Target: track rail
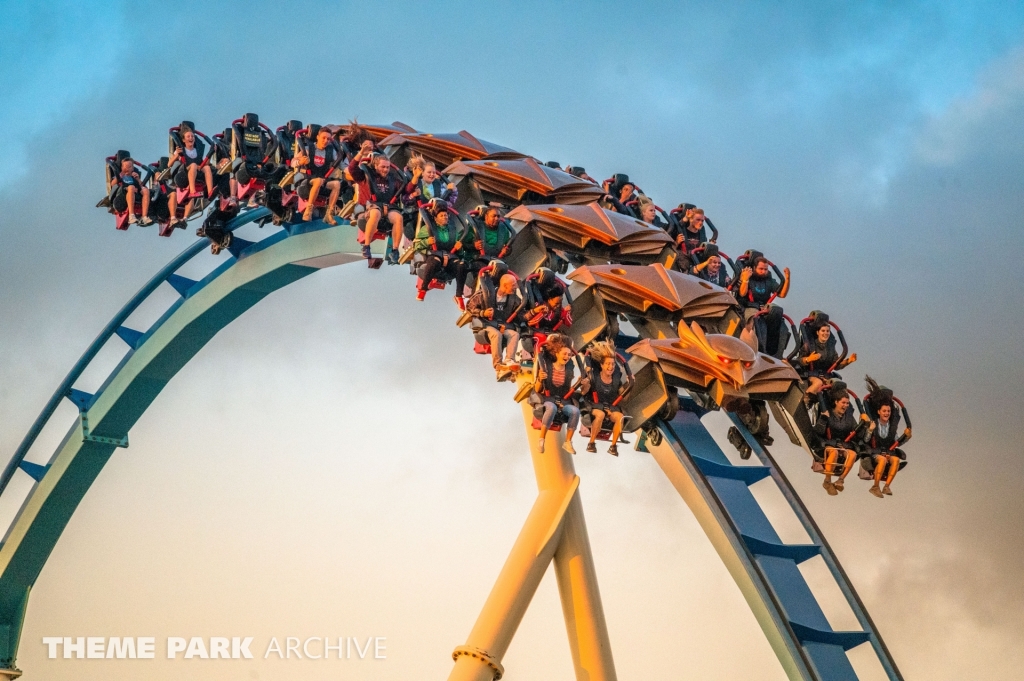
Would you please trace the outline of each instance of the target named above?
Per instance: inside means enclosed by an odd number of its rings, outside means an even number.
[[[0,676],[19,676],[15,661],[30,590],[74,511],[116,448],[128,446],[128,432],[172,377],[223,328],[270,293],[325,267],[361,260],[354,227],[346,222],[332,228],[321,222],[295,224],[253,243],[235,238],[229,259],[198,282],[176,273],[207,246],[205,239],[195,242],[152,277],[109,322],[62,381],[0,475],[0,495],[10,496],[9,484],[20,469],[34,481],[0,547]],[[869,641],[891,681],[903,681],[893,660],[842,567],[781,470],[738,420],[734,422],[763,465],[733,466],[700,421],[700,411],[691,400],[683,399],[684,407],[672,422],[657,423],[658,439],[645,434],[637,447],[650,452],[694,512],[740,588],[790,678],[806,681],[851,681],[858,679],[845,651]],[[821,555],[858,619],[862,631],[833,631],[797,565],[817,555]],[[748,486],[769,476],[774,480],[811,537],[811,544],[789,545],[782,543]],[[80,415],[46,465],[28,462],[25,458],[63,399],[71,399]],[[93,395],[74,386],[102,348],[116,335],[128,344],[130,350]],[[124,326],[134,311],[166,282],[180,297],[147,331],[137,331]],[[265,208],[246,212],[230,224],[231,230],[268,216]]]
[[[770,455],[755,440],[737,417],[732,421],[757,453],[762,465],[733,465],[701,422],[702,409],[684,397],[681,410],[671,422],[660,421],[657,425],[658,438],[644,437],[637,447],[650,452],[697,518],[743,594],[789,677],[806,681],[855,681],[858,676],[845,652],[864,643],[871,643],[885,672],[892,681],[903,679],[845,572],[796,493]],[[797,565],[816,556],[822,557],[861,625],[861,631],[834,631],[819,604]],[[784,544],[748,487],[771,476],[812,539],[810,544]]]
[[[2,491],[5,497],[15,491],[6,487],[19,468],[34,481],[0,544],[0,676],[18,676],[15,660],[30,590],[75,509],[116,448],[128,446],[128,432],[170,379],[220,330],[272,292],[326,267],[360,260],[354,229],[346,223],[333,227],[317,222],[291,226],[254,243],[237,238],[232,242],[231,257],[198,282],[175,273],[209,244],[205,239],[197,241],[158,272],[111,320],[58,387],[7,466]],[[24,458],[64,397],[74,401],[80,414],[47,464],[30,463]],[[94,395],[74,389],[74,385],[108,340],[117,335],[129,345],[129,351]],[[174,288],[181,297],[144,333],[123,326],[131,314],[165,282]],[[229,227],[233,229],[266,216],[263,208],[240,215]]]

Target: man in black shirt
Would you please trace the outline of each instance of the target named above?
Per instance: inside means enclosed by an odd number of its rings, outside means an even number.
[[[347,169],[348,175],[358,186],[360,203],[365,206],[366,218],[364,237],[363,256],[371,260],[370,245],[376,233],[381,219],[386,217],[391,226],[392,250],[388,254],[388,262],[396,265],[398,261],[397,254],[403,234],[403,219],[400,202],[402,192],[406,184],[405,179],[398,170],[393,168],[386,155],[364,149],[351,162]],[[369,163],[365,164],[368,156]]]
[[[762,256],[758,256],[749,264],[753,266],[744,267],[740,273],[737,300],[744,309],[745,326],[739,337],[756,350],[778,356],[779,348],[775,347],[773,352],[769,352],[769,338],[775,339],[777,346],[783,321],[780,308],[776,314],[772,316],[772,328],[767,328],[767,317],[761,324],[760,329],[756,328],[757,313],[767,309],[774,297],[783,298],[788,294],[790,283],[790,268],[783,269],[783,280],[780,284],[770,273],[768,260]]]

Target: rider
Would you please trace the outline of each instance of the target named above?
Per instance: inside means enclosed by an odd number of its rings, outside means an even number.
[[[181,189],[188,188],[189,193],[188,198],[192,199],[203,196],[202,192],[197,191],[196,186],[197,176],[201,168],[205,180],[206,192],[206,197],[212,197],[214,191],[213,174],[211,169],[205,158],[205,144],[197,138],[194,129],[184,124],[179,129],[182,146],[176,146],[169,160],[170,165],[180,161],[181,167],[175,175],[175,185]]]
[[[448,204],[443,199],[433,199],[423,208],[426,215],[422,222],[413,244],[414,250],[424,254],[425,258],[418,270],[417,300],[423,301],[432,282],[437,278],[443,281],[454,279],[457,292],[461,292],[465,285],[467,276],[466,264],[460,256],[465,232],[459,233],[455,225],[451,224],[451,217]],[[461,294],[455,297],[461,302]]]
[[[906,454],[900,447],[911,439],[912,431],[909,424],[899,436],[900,413],[897,409],[890,390],[880,386],[871,377],[865,377],[870,390],[864,401],[867,411],[875,416],[871,421],[866,439],[867,455],[872,457],[874,466],[873,485],[868,492],[879,498],[892,494],[891,485],[899,469],[906,461]],[[884,487],[879,488],[883,477],[886,479]]]
[[[438,170],[435,163],[425,160],[420,166],[411,165],[412,177],[405,190],[406,196],[409,200],[414,200],[421,205],[434,199],[441,199],[453,206],[458,202],[458,192],[456,186],[441,175]]]
[[[823,313],[814,314],[807,328],[814,336],[805,338],[799,353],[799,362],[806,373],[809,385],[806,391],[805,403],[809,404],[811,399],[820,392],[833,371],[847,366],[857,360],[857,354],[853,353],[840,363],[839,354],[836,349],[836,341],[832,334],[828,316]]]
[[[497,207],[489,206],[480,206],[469,213],[469,229],[467,233],[467,240],[472,238],[472,243],[477,252],[475,256],[467,260],[467,268],[469,272],[477,276],[480,270],[494,260],[501,260],[507,255],[515,233],[509,224],[502,217]],[[457,291],[457,295],[461,295],[461,291]]]
[[[579,387],[587,388],[584,380],[580,387],[575,384],[575,364],[572,360],[573,352],[571,339],[561,334],[554,334],[547,338],[539,353],[534,384],[534,390],[542,401],[543,409],[539,439],[539,452],[544,452],[546,435],[557,413],[561,413],[567,420],[567,430],[563,448],[567,453],[575,454],[571,439],[579,423],[580,411],[576,404],[576,392]]]
[[[638,203],[638,211],[640,215],[640,220],[657,227],[667,232],[671,232],[671,225],[662,220],[658,213],[658,209],[654,202],[644,196]]]
[[[322,127],[317,131],[315,144],[310,145],[307,141],[299,146],[292,161],[293,168],[302,168],[306,177],[298,188],[300,195],[308,190],[307,203],[302,215],[303,221],[310,221],[320,189],[326,185],[330,194],[324,218],[324,222],[330,225],[337,225],[333,215],[341,189],[340,179],[329,179],[340,160],[338,150],[334,143],[331,133],[327,128]]]
[[[150,189],[142,184],[141,178],[135,167],[135,162],[129,155],[125,154],[120,163],[119,173],[115,181],[117,188],[114,192],[112,203],[114,210],[119,213],[128,212],[128,223],[143,226],[149,226],[153,221],[148,217],[150,198]],[[137,218],[135,214],[135,199],[137,195],[141,197],[141,217]]]
[[[622,174],[617,174],[605,181],[602,186],[605,192],[604,200],[609,204],[612,210],[634,218],[639,217],[630,205],[635,203],[637,198],[635,195],[636,185],[630,181],[628,175]]]
[[[488,338],[491,350],[492,363],[497,373],[499,380],[515,370],[514,357],[519,341],[519,325],[524,302],[517,278],[512,274],[503,274],[500,279],[496,288],[489,286],[479,286],[466,307],[472,315],[482,321],[484,325],[483,330]],[[504,363],[501,361],[504,342]]]
[[[373,135],[367,130],[359,125],[357,121],[351,121],[341,138],[341,147],[346,159],[350,160],[361,154],[365,156],[368,148],[370,152],[377,151],[377,146]]]
[[[178,192],[173,190],[168,193],[168,209],[170,216],[170,223],[172,227],[182,226],[188,219],[193,209],[193,199],[202,197],[203,193],[196,189],[197,175],[201,169],[205,182],[206,196],[212,199],[214,192],[213,172],[205,156],[205,144],[196,138],[195,131],[183,123],[179,130],[182,146],[176,146],[169,160],[169,166],[180,161],[180,166],[174,177],[174,187],[178,190],[188,190],[188,194],[184,197],[185,203],[183,220],[177,220]]]
[[[860,422],[855,418],[850,407],[849,392],[844,388],[834,392],[829,396],[834,403],[831,412],[822,404],[821,412],[814,426],[816,433],[821,437],[824,450],[824,467],[825,479],[822,485],[832,497],[844,490],[844,481],[858,458],[852,444],[862,426],[868,425],[868,416],[862,414]],[[833,484],[832,480],[839,455],[843,456],[843,471]],[[824,400],[824,396],[818,398]]]
[[[608,451],[611,455],[618,456],[617,443],[622,431],[624,416],[619,405],[628,389],[622,370],[617,359],[614,347],[609,342],[595,342],[589,352],[589,365],[588,369],[589,389],[583,396],[591,405],[591,434],[586,450],[591,453],[596,452],[596,440],[606,417],[612,422],[612,429]]]
[[[708,242],[707,234],[705,226],[706,218],[703,208],[694,207],[686,212],[687,219],[683,222],[683,231],[675,237],[677,244],[682,250],[684,247],[686,252],[690,252],[702,244]],[[717,235],[716,233],[709,243],[715,243]]]
[[[584,167],[580,166],[567,166],[565,169],[569,174],[581,179],[589,181],[595,184],[599,184],[594,178],[588,175]]]
[[[543,344],[547,336],[556,332],[565,326],[571,326],[572,322],[571,311],[563,302],[567,287],[550,268],[540,267],[526,280],[527,298],[527,311],[525,315],[527,325],[532,332],[531,346]]]
[[[387,255],[389,263],[398,264],[398,250],[403,234],[403,219],[399,204],[405,181],[401,173],[393,167],[388,157],[381,153],[372,151],[372,142],[364,141],[361,150],[351,161],[346,172],[353,182],[359,183],[359,200],[366,208],[366,220],[362,253],[364,258],[371,261],[370,245],[377,231],[378,225],[385,218],[391,227],[392,246]]]
[[[756,254],[740,272],[737,298],[744,311],[745,325],[740,337],[753,348],[762,352],[768,352],[771,338],[775,338],[777,346],[783,322],[780,307],[777,314],[767,315],[761,334],[755,327],[757,312],[769,312],[770,301],[776,297],[785,298],[789,291],[791,278],[789,268],[783,269],[783,280],[781,284],[770,274],[769,261],[762,255]]]
[[[727,274],[720,255],[717,252],[711,255],[707,255],[705,259],[694,266],[691,273],[706,281],[724,288],[728,287],[730,280]]]

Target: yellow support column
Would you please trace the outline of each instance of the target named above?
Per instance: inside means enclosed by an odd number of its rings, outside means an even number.
[[[523,407],[539,495],[464,646],[454,650],[455,665],[448,681],[491,681],[502,678],[504,672],[501,661],[550,562],[554,557],[558,582],[577,681],[616,681],[614,666],[578,489],[579,479],[575,473],[571,455],[560,449],[565,436],[550,432],[545,454],[539,451],[537,433],[531,427],[533,416],[529,405],[524,402]]]

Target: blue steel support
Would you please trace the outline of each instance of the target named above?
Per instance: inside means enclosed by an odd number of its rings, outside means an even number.
[[[663,442],[656,447],[669,447],[681,465],[669,477],[677,476],[683,469],[700,496],[700,503],[707,504],[718,525],[714,531],[724,533],[726,541],[717,542],[716,547],[740,584],[748,583],[752,586],[743,593],[754,610],[766,614],[758,619],[791,678],[813,681],[856,681],[857,676],[845,651],[869,640],[870,632],[834,632],[797,565],[824,550],[821,544],[785,545],[750,491],[748,486],[773,474],[770,466],[733,466],[703,425],[692,401],[683,399],[684,407],[671,422],[659,422]],[[666,469],[664,451],[658,451],[659,463]],[[686,501],[693,507],[696,499],[691,495]],[[695,509],[699,519],[708,515]],[[646,441],[644,448],[650,450],[654,445]]]
[[[4,472],[3,486],[19,468],[34,481],[0,547],[0,678],[14,678],[20,674],[14,664],[30,591],[56,543],[78,505],[117,447],[128,447],[128,431],[171,378],[222,328],[274,291],[320,269],[360,259],[354,229],[346,223],[332,228],[319,221],[295,237],[282,230],[244,248],[199,282],[195,282],[146,332],[126,331],[124,321],[164,281],[173,286],[183,281],[168,281],[175,271],[207,246],[205,239],[197,242],[162,270],[118,313],[82,357],[48,403]],[[79,408],[79,417],[46,465],[25,461],[25,455],[61,400],[66,397]],[[104,344],[116,334],[128,342],[130,350],[94,395],[74,389],[73,385]],[[231,227],[259,218],[261,211],[251,211]]]
[[[772,477],[823,559],[865,633],[865,640],[871,644],[890,681],[903,681],[903,677],[868,612],[851,582],[816,523],[783,472],[769,452],[754,438],[735,414],[730,414],[730,418],[763,466],[769,470]]]
[[[186,263],[206,248],[209,243],[205,240],[197,240],[165,266],[136,293],[109,322],[81,356],[46,404],[0,475],[0,494],[2,494],[38,436],[63,399],[71,396],[73,386],[109,339],[113,336],[135,310],[162,284]],[[228,229],[232,231],[244,225],[268,216],[270,212],[263,207],[243,214],[230,223]]]

